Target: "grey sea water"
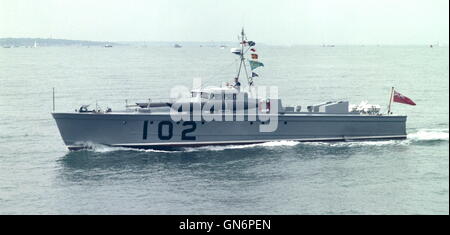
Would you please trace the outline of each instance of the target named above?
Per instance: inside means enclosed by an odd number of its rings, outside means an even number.
[[[100,146],[88,151],[69,152],[65,147],[50,113],[52,108],[52,87],[56,87],[56,111],[71,111],[85,104],[122,109],[126,99],[166,98],[174,85],[191,86],[192,78],[200,78],[209,85],[218,85],[232,79],[236,70],[236,58],[226,49],[203,47],[185,47],[181,48],[119,46],[111,48],[81,47],[0,48],[0,214],[145,214],[420,214],[449,214],[449,47],[430,48],[423,46],[346,46],[330,48],[309,46],[299,47],[258,47],[260,58],[266,65],[258,71],[260,77],[255,82],[260,85],[278,85],[280,96],[286,104],[311,104],[329,100],[346,99],[355,104],[363,100],[387,106],[391,85],[417,103],[416,107],[397,104],[392,105],[394,113],[408,114],[407,128],[408,140],[397,141],[312,143],[280,142],[240,146],[190,148],[175,152],[133,150]]]

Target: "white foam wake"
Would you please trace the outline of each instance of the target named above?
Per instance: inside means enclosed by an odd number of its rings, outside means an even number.
[[[296,141],[271,141],[269,142],[261,143],[257,144],[253,144],[235,145],[226,145],[216,146],[212,145],[212,146],[197,147],[193,147],[185,148],[186,153],[187,152],[202,151],[221,151],[231,149],[245,149],[259,147],[264,147],[269,148],[273,147],[294,146],[300,143]]]
[[[449,140],[449,130],[447,129],[420,129],[420,130],[414,133],[412,133],[408,134],[407,138],[412,140],[416,140],[420,141],[423,140],[427,141],[432,140]]]
[[[262,148],[271,148],[292,147],[297,145],[331,147],[351,147],[374,146],[397,145],[409,145],[415,142],[422,141],[434,141],[438,140],[445,141],[449,140],[449,129],[419,129],[417,132],[409,133],[406,140],[394,140],[360,141],[338,142],[309,142],[287,141],[286,140],[280,141],[274,141],[256,144],[214,146],[192,147],[184,148],[179,151],[169,151],[149,149],[140,149],[121,147],[115,147],[90,143],[84,145],[88,147],[88,151],[91,151],[99,153],[106,153],[116,151],[130,151],[145,152],[168,153],[204,151],[220,151],[232,149],[246,149],[259,147]]]
[[[86,150],[98,153],[105,153],[117,151],[128,151],[147,152],[158,152],[162,153],[171,152],[175,152],[173,151],[168,151],[149,149],[141,149],[122,147],[117,147],[104,145],[100,144],[92,143],[87,143],[83,145],[87,147]]]
[[[304,142],[301,144],[313,146],[317,146],[342,147],[350,147],[369,146],[381,146],[390,145],[407,144],[402,142],[401,140],[364,140],[358,141],[360,140],[353,140],[355,141],[350,141],[330,142]]]

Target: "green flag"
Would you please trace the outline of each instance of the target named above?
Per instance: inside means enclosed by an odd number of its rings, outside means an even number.
[[[250,63],[251,70],[253,70],[257,68],[262,66],[263,68],[264,64],[263,63],[253,60],[249,60],[249,65]]]

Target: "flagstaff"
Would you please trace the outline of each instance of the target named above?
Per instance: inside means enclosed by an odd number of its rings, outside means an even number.
[[[400,103],[415,106],[416,104],[414,101],[398,92],[392,86],[391,93],[388,107],[388,111],[387,115],[390,115],[391,113],[391,106],[392,102]]]
[[[394,87],[392,87],[391,90],[389,102],[388,106],[388,110],[387,115],[390,115],[391,113],[391,107],[394,91]]]

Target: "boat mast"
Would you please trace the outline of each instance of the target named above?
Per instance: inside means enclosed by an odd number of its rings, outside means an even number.
[[[244,54],[245,55],[244,49],[245,47],[245,37],[244,28],[242,28],[241,35],[241,46],[240,59],[240,63],[237,76],[238,80],[239,80],[240,75],[242,67],[244,68],[246,77],[249,85],[250,87],[252,84],[249,79],[249,78],[245,62]]]

